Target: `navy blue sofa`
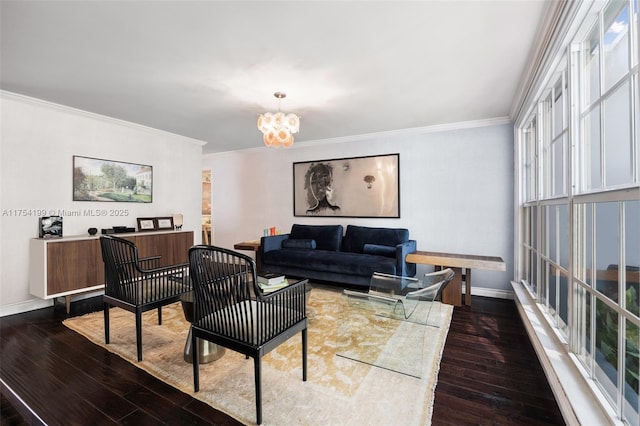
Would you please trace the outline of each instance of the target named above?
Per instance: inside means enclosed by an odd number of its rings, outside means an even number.
[[[368,288],[371,276],[375,272],[406,276],[415,276],[417,265],[405,262],[406,255],[416,251],[417,242],[409,239],[409,230],[401,228],[378,228],[348,225],[343,237],[343,227],[339,225],[307,225],[293,224],[290,234],[262,237],[260,249],[260,270],[344,285],[356,287]]]

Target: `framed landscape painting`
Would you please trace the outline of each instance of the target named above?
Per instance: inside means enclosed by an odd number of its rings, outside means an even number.
[[[78,156],[73,156],[73,201],[133,202],[146,203],[152,203],[153,173],[153,166]]]
[[[382,155],[333,159],[293,163],[294,216],[301,216],[381,218],[400,218],[399,157],[399,153]]]

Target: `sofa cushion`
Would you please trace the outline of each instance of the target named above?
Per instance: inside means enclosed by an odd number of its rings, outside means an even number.
[[[343,229],[342,225],[306,225],[294,224],[289,235],[289,239],[312,239],[316,241],[316,248],[320,250],[339,251],[341,247]]]
[[[345,235],[342,242],[342,250],[346,252],[363,253],[365,244],[374,244],[394,247],[409,240],[409,230],[402,228],[378,228],[348,225]]]
[[[315,249],[317,245],[315,240],[311,239],[294,239],[290,238],[282,241],[282,248],[303,249]]]
[[[305,250],[286,248],[270,251],[263,254],[262,261],[266,268],[271,264],[281,267],[298,268],[303,267],[307,269],[312,270],[349,275],[365,276],[369,277],[375,272],[379,272],[396,275],[396,260],[387,257],[352,253],[318,250]]]
[[[384,245],[372,244],[364,244],[363,253],[366,254],[382,256],[394,258],[396,257],[396,248]]]

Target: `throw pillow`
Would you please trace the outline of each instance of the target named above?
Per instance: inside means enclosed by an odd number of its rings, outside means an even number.
[[[289,238],[282,241],[282,248],[305,249],[316,249],[316,241],[312,239],[293,239]]]
[[[387,246],[375,244],[365,244],[363,248],[363,253],[366,254],[382,256],[394,258],[396,257],[396,248],[394,247]]]

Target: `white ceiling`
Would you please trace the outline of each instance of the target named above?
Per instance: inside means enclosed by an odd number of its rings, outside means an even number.
[[[255,123],[259,113],[279,109],[274,91],[286,91],[281,110],[301,115],[301,128],[295,143],[340,137],[508,116],[525,72],[541,22],[551,0],[324,1],[1,1],[1,89],[136,123],[208,142],[205,153],[264,146]]]

